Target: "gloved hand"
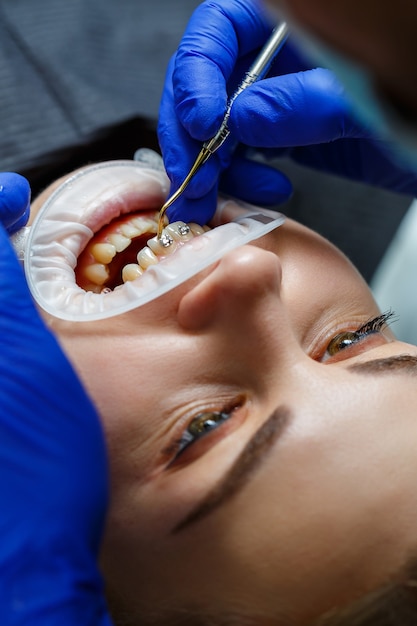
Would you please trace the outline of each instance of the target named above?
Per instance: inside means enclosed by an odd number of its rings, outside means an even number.
[[[25,225],[29,217],[30,207],[30,189],[28,181],[22,176],[16,173],[6,172],[0,173],[0,222],[10,234],[18,230]]]
[[[248,146],[261,150],[264,156],[288,155],[299,163],[368,183],[411,194],[417,193],[417,174],[396,162],[387,143],[375,137],[354,118],[349,100],[341,84],[331,71],[321,68],[310,69],[309,62],[295,47],[291,37],[275,61],[267,78],[247,88],[234,102],[229,123],[231,135],[228,141],[196,175],[182,197],[168,212],[169,218],[205,222],[214,212],[218,180],[223,191],[257,204],[277,204],[287,199],[291,193],[291,185],[283,175],[265,164],[248,159]],[[158,132],[164,163],[175,191],[188,172],[203,142],[215,134],[222,121],[228,97],[232,94],[272,30],[271,19],[257,0],[211,0],[200,5],[193,14],[177,52],[169,65],[161,103]],[[236,151],[231,150],[231,142],[238,144]]]
[[[96,562],[107,500],[107,465],[103,435],[96,412],[57,342],[42,321],[33,304],[22,271],[9,242],[5,229],[0,224],[0,335],[2,343],[0,360],[0,623],[9,626],[96,626],[110,623],[105,606],[101,580]],[[0,221],[10,228],[25,223],[30,188],[24,178],[8,174],[0,176]]]

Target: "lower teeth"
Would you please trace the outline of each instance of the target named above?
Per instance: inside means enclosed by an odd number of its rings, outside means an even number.
[[[138,277],[143,274],[143,270],[142,269],[139,265],[135,264],[128,264],[123,268],[122,272],[122,276],[123,282],[126,282],[134,280]]]

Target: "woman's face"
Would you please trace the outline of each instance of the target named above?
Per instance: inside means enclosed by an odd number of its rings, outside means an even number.
[[[364,281],[341,253],[318,235],[291,220],[259,241],[230,252],[211,268],[149,304],[125,314],[97,322],[74,323],[48,318],[101,413],[110,452],[112,493],[106,537],[103,548],[103,568],[110,587],[130,609],[142,612],[159,607],[182,607],[222,614],[246,612],[257,616],[259,624],[288,623],[290,615],[297,625],[378,585],[399,568],[416,544],[417,495],[415,490],[417,422],[417,348],[397,341],[386,327]]]

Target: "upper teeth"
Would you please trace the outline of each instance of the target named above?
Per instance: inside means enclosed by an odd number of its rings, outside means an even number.
[[[166,226],[165,230],[171,235],[174,240],[179,241],[186,241],[194,236],[189,225],[188,225],[183,222],[176,222]]]
[[[171,246],[173,242],[173,238],[167,233],[165,231],[160,238],[160,241],[161,245],[165,248]]]
[[[115,246],[116,250],[118,253],[123,251],[129,246],[131,242],[131,238],[130,238],[118,233],[115,233],[108,236],[108,240]]]
[[[123,224],[122,224],[120,228],[121,231],[124,236],[131,240],[132,239],[140,235],[144,231],[142,231],[136,227],[136,225],[132,222],[128,222]]]
[[[174,240],[164,229],[160,238],[156,237],[156,236],[148,240],[147,245],[152,251],[155,254],[159,256],[165,256],[170,254],[178,247]],[[140,262],[139,258],[138,260],[139,264]]]

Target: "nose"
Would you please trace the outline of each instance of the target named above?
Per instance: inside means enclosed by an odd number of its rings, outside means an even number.
[[[282,297],[282,268],[280,260],[275,253],[248,244],[225,255],[205,278],[183,296],[179,303],[177,318],[180,326],[195,335],[197,349],[208,357],[212,355],[226,376],[234,376],[242,385],[248,377],[260,387],[265,387],[271,379],[275,381],[304,354],[293,331],[290,314]]]
[[[200,348],[207,355],[215,355],[218,363],[227,370],[233,367],[241,383],[252,369],[262,368],[262,384],[266,384],[271,376],[275,379],[283,373],[280,369],[288,367],[303,354],[292,328],[290,315],[282,296],[282,266],[279,257],[274,253],[252,245],[247,245],[226,254],[203,280],[182,297],[178,310],[178,322],[182,328],[200,337]]]
[[[232,251],[225,255],[202,281],[183,296],[179,304],[178,315],[179,324],[186,330],[201,331],[221,325],[229,333],[239,333],[241,340],[244,340],[246,331],[252,335],[255,325],[263,324],[266,328],[270,323],[277,324],[277,315],[283,315],[284,307],[280,297],[282,276],[282,268],[280,260],[276,254],[251,245],[247,245]]]
[[[183,329],[194,331],[201,331],[209,327],[220,324],[236,328],[238,315],[241,323],[252,318],[254,311],[263,310],[257,314],[264,316],[266,308],[273,303],[275,308],[279,302],[282,276],[282,268],[279,258],[271,252],[250,245],[246,245],[230,252],[223,257],[209,274],[196,286],[183,297],[179,305],[178,320]]]

